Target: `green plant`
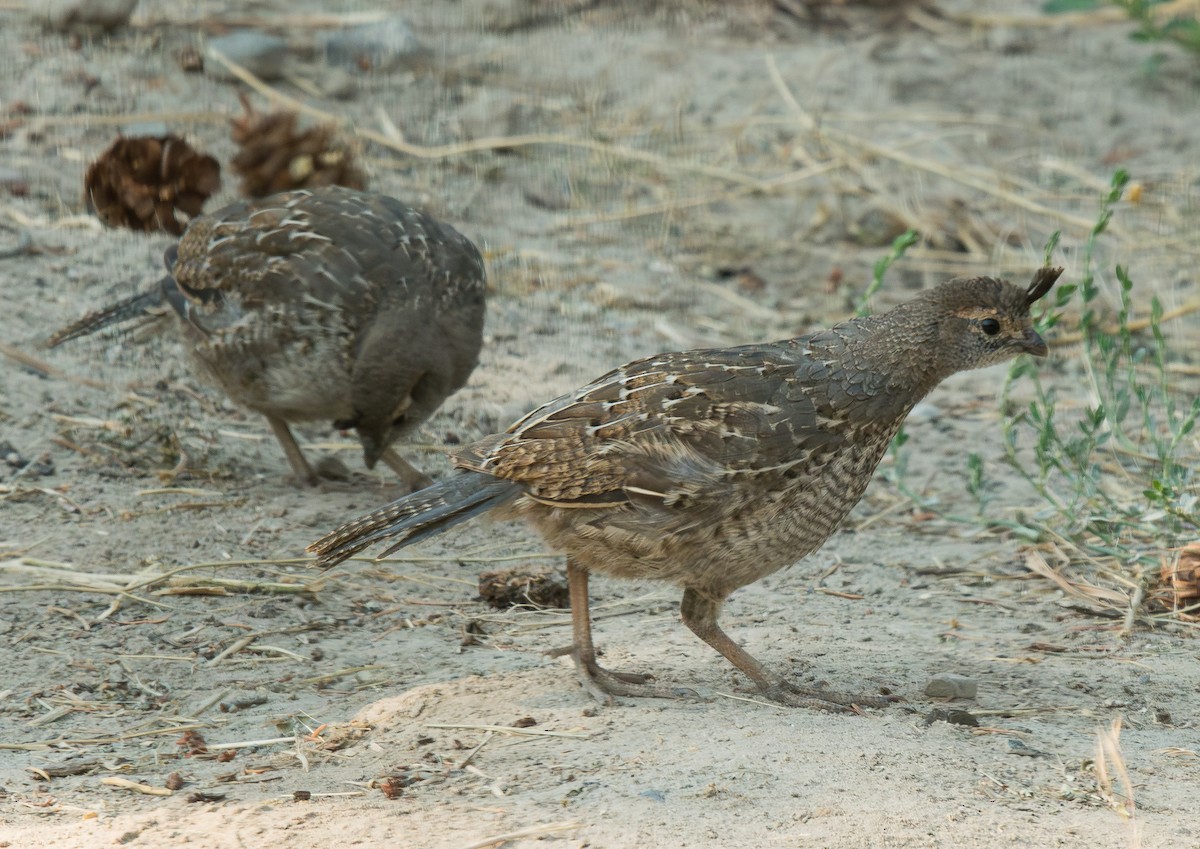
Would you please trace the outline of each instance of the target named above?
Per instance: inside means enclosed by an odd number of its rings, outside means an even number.
[[[1043,11],[1048,14],[1091,11],[1105,5],[1113,5],[1123,10],[1130,19],[1137,23],[1139,28],[1133,35],[1134,39],[1150,42],[1173,41],[1193,53],[1200,55],[1200,20],[1194,17],[1177,16],[1164,19],[1155,13],[1155,6],[1165,5],[1166,0],[1048,0],[1043,5]]]
[[[896,262],[904,256],[908,249],[917,243],[920,238],[919,234],[911,229],[894,238],[888,254],[877,260],[873,268],[873,277],[871,282],[859,298],[855,310],[855,316],[859,317],[871,314],[870,300],[881,288],[887,271]]]
[[[1156,295],[1149,298],[1149,321],[1135,322],[1135,313],[1147,299],[1134,299],[1135,281],[1127,268],[1115,267],[1118,307],[1114,323],[1102,320],[1102,292],[1095,273],[1095,252],[1129,179],[1124,171],[1117,172],[1101,201],[1100,213],[1084,247],[1080,282],[1059,286],[1054,304],[1040,319],[1042,330],[1059,322],[1066,308],[1078,308],[1083,385],[1064,391],[1045,384],[1036,365],[1019,359],[1010,368],[1003,392],[1006,409],[1015,410],[1002,421],[1007,461],[1040,497],[1045,507],[1019,523],[1032,535],[1058,540],[1092,562],[1107,561],[1110,573],[1137,584],[1146,566],[1157,566],[1160,552],[1196,535],[1200,522],[1197,510],[1196,442],[1190,439],[1200,413],[1200,399],[1174,386],[1169,373],[1169,345],[1162,328],[1163,307]],[[1016,404],[1016,387],[1025,386],[1033,393],[1030,402]],[[1020,442],[1024,436],[1032,436],[1032,461]],[[1057,234],[1047,247],[1047,261],[1057,242]],[[1137,331],[1144,324],[1150,333]]]

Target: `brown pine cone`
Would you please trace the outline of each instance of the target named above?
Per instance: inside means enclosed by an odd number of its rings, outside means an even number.
[[[232,170],[242,178],[240,192],[247,197],[262,197],[284,191],[335,185],[362,190],[366,188],[367,178],[358,166],[352,148],[333,125],[321,125],[302,130],[298,129],[299,115],[289,111],[257,113],[244,96],[240,98],[246,114],[232,120],[231,137],[240,149],[231,162]]]
[[[120,137],[90,165],[85,175],[85,196],[88,209],[109,226],[144,231],[163,231],[177,235],[181,234],[188,220],[200,214],[207,199],[220,188],[220,166],[213,157],[198,153],[185,140],[173,135],[161,137]]]
[[[647,684],[644,676],[610,672],[598,665],[591,637],[587,589],[588,573],[668,581],[684,588],[681,612],[685,625],[753,680],[765,695],[785,704],[839,710],[855,704],[880,706],[888,697],[855,697],[797,685],[770,672],[726,635],[716,619],[729,593],[776,571],[820,547],[858,502],[891,440],[914,405],[950,374],[1007,360],[1023,352],[1044,357],[1048,347],[1032,326],[1029,307],[1049,290],[1062,270],[1045,268],[1026,289],[992,278],[955,279],[885,313],[852,319],[827,330],[769,344],[664,354],[631,362],[530,413],[507,430],[461,450],[453,460],[461,471],[440,483],[340,527],[309,547],[326,568],[381,540],[390,544],[387,553],[490,509],[529,520],[554,547],[566,553],[574,637],[570,651],[585,685],[596,695],[677,696],[680,690]]]

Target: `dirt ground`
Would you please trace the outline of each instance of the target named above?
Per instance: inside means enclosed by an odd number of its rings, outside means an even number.
[[[904,498],[882,473],[844,531],[808,560],[735,594],[723,619],[733,637],[774,668],[846,691],[890,688],[906,701],[859,717],[771,706],[678,622],[676,590],[652,583],[593,581],[597,636],[609,665],[701,688],[710,701],[593,703],[563,660],[544,655],[570,637],[565,610],[493,610],[476,597],[480,570],[562,565],[526,527],[477,521],[377,564],[364,559],[324,575],[307,568],[303,546],[333,526],[396,495],[392,478],[363,472],[355,442],[321,426],[303,430],[311,454],[338,453],[356,477],[312,492],[296,488],[267,426],[195,381],[171,337],[93,339],[47,352],[41,342],[56,327],[157,277],[168,237],[102,230],[81,205],[82,169],[121,131],[162,124],[228,163],[238,86],[181,70],[176,54],[233,24],[258,25],[288,39],[291,63],[277,90],[420,150],[364,149],[373,188],[428,207],[486,248],[492,289],[483,362],[407,453],[437,476],[453,443],[477,438],[616,364],[657,351],[786,337],[846,316],[894,234],[912,225],[927,238],[889,273],[879,305],[959,273],[1027,277],[1056,228],[1069,280],[1111,171],[1126,167],[1142,189],[1140,204],[1123,202],[1100,248],[1101,285],[1111,294],[1114,262],[1132,266],[1141,305],[1156,291],[1168,310],[1197,294],[1195,201],[1200,159],[1200,63],[1173,47],[1135,42],[1119,17],[1046,18],[1036,2],[820,4],[808,20],[767,4],[539,2],[499,0],[398,4],[427,50],[420,61],[345,77],[314,47],[330,25],[381,19],[369,3],[142,1],[129,28],[78,43],[42,31],[16,3],[0,3],[1,124],[19,117],[0,137],[0,249],[29,234],[30,248],[0,260],[0,440],[7,443],[0,486],[0,846],[513,847],[1200,847],[1197,644],[1187,630],[1135,628],[1078,607],[1024,568],[1023,540],[946,520]],[[1035,496],[1004,466],[997,400],[1003,368],[955,377],[913,415],[905,482],[949,513],[970,514],[966,453],[982,454],[996,511],[1040,509]],[[1123,816],[1096,782],[1096,735],[1117,721],[1137,816]],[[974,728],[922,719],[939,704],[923,687],[943,671],[978,679]],[[1041,369],[1076,409],[1082,364],[1062,346]],[[173,795],[146,795],[121,782],[164,788],[172,774]],[[209,210],[236,196],[230,175]],[[1198,329],[1184,319],[1171,332],[1186,340]]]

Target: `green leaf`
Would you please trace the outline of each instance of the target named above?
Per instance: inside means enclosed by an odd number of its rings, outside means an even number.
[[[1095,10],[1099,5],[1099,0],[1048,0],[1043,5],[1043,12],[1047,14],[1057,14]]]
[[[1044,249],[1044,265],[1048,266],[1051,265],[1051,259],[1054,251],[1059,243],[1062,231],[1056,230],[1051,235]]]

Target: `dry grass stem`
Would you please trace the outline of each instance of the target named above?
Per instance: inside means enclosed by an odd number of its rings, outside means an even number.
[[[591,733],[581,732],[565,732],[528,728],[482,724],[424,723],[425,727],[440,729],[465,730],[472,730],[519,736],[540,737],[553,737],[571,739],[588,739],[592,737]]]
[[[856,149],[874,156],[885,158],[914,169],[934,174],[984,193],[1021,209],[1050,218],[1053,222],[1072,225],[1080,233],[1088,233],[1095,223],[1093,219],[1068,213],[1046,206],[1000,186],[1000,174],[992,172],[987,178],[977,177],[930,159],[923,158],[872,142],[845,131],[836,130],[824,125],[819,125],[801,105],[784,80],[772,55],[768,53],[764,58],[769,74],[781,97],[796,116],[802,126],[828,144],[835,144]],[[843,151],[846,160],[851,158]]]
[[[131,595],[137,590],[150,589],[158,596],[205,594],[256,593],[290,595],[315,595],[323,584],[323,579],[302,583],[287,583],[228,578],[189,576],[182,573],[199,569],[213,569],[237,566],[260,566],[268,564],[304,564],[306,559],[288,560],[237,561],[186,565],[162,572],[147,570],[140,573],[91,573],[73,569],[64,564],[24,558],[0,561],[0,573],[35,576],[43,580],[35,584],[0,586],[0,592],[11,592],[50,589],[106,594],[118,594],[145,603],[152,603],[147,599]]]
[[[1023,551],[1025,557],[1024,564],[1029,571],[1046,579],[1054,584],[1065,594],[1098,610],[1105,611],[1119,611],[1124,615],[1128,611],[1137,611],[1133,604],[1136,598],[1140,604],[1138,593],[1139,584],[1128,581],[1116,573],[1110,573],[1110,577],[1129,586],[1131,592],[1124,592],[1079,581],[1071,581],[1050,566],[1041,550],[1033,547],[1026,547]],[[1061,562],[1065,565],[1071,561],[1059,552]]]
[[[207,751],[234,750],[248,748],[254,748],[273,745],[288,744],[297,742],[297,736],[290,736],[226,743],[206,744]]]
[[[768,188],[765,182],[747,174],[721,167],[675,160],[645,151],[608,144],[589,139],[553,134],[535,134],[477,139],[470,142],[433,146],[417,145],[389,138],[386,134],[350,125],[343,117],[311,106],[274,88],[218,51],[210,50],[210,56],[224,66],[236,77],[271,102],[318,120],[342,126],[361,138],[401,154],[427,160],[443,159],[473,153],[533,146],[557,146],[583,149],[621,159],[649,164],[666,171],[691,172],[761,190]]]
[[[583,823],[573,820],[541,825],[537,825],[487,838],[465,846],[462,849],[487,849],[507,843],[528,838],[539,838],[581,828]]]
[[[174,735],[207,727],[204,723],[189,723],[159,728],[132,731],[112,736],[88,738],[61,738],[25,743],[9,743],[0,741],[0,750],[39,751],[55,748],[74,749],[115,744],[148,737]]]
[[[143,795],[164,796],[173,796],[175,792],[167,788],[150,785],[115,776],[106,776],[101,779],[100,783],[104,785],[132,791]]]
[[[363,672],[387,669],[390,668],[385,664],[369,664],[344,668],[330,673],[299,679],[299,683],[307,685],[322,685]]]
[[[1097,791],[1105,804],[1130,822],[1133,827],[1133,846],[1139,845],[1136,838],[1136,805],[1133,785],[1120,746],[1122,719],[1117,716],[1108,728],[1101,728],[1096,733],[1095,764]]]
[[[1165,323],[1200,311],[1200,298],[1193,298],[1180,306],[1164,311],[1159,321]],[[1077,344],[1084,340],[1084,335],[1081,330],[1071,332],[1057,332],[1050,340],[1051,347],[1060,347]],[[1151,318],[1128,320],[1125,325],[1130,332],[1139,332],[1149,329],[1152,325]],[[1116,337],[1120,334],[1120,329],[1114,325],[1094,331]]]

